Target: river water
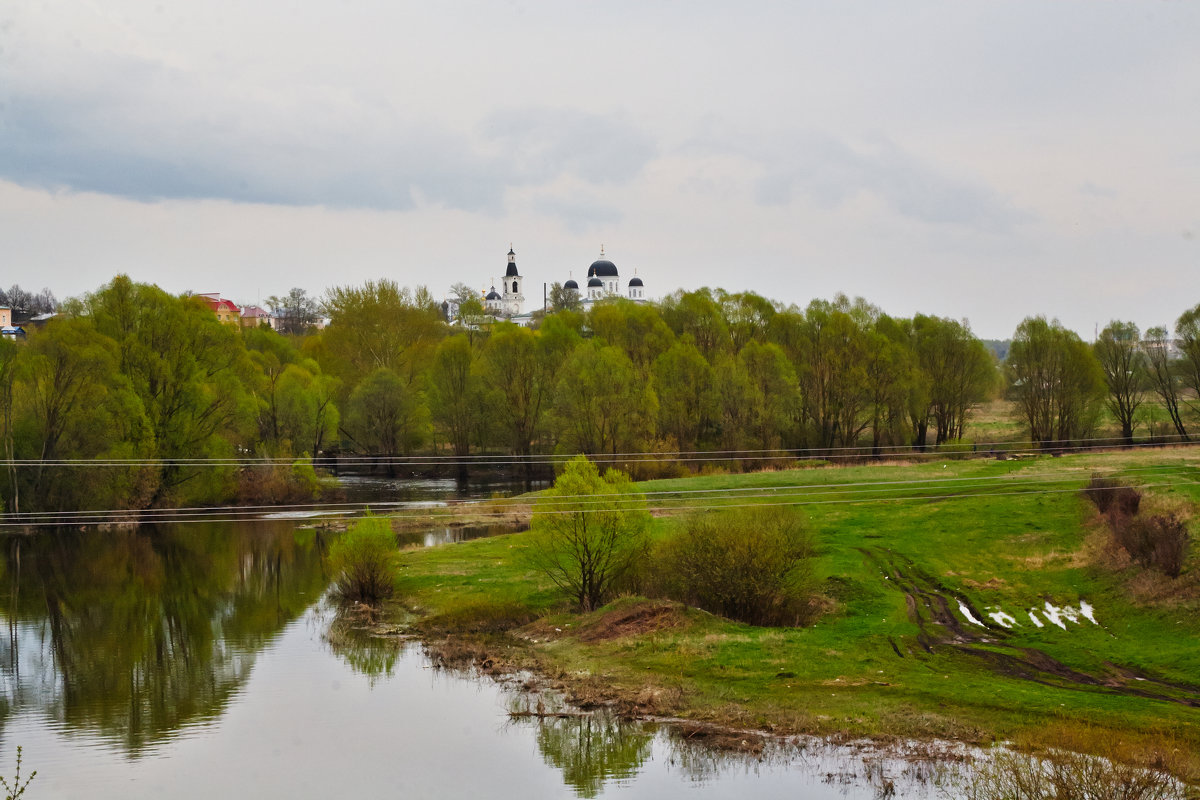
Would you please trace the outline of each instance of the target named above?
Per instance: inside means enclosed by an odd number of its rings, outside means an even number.
[[[25,771],[39,771],[25,798],[107,798],[552,797],[688,798],[741,797],[869,798],[883,795],[881,771],[903,797],[945,797],[925,777],[926,770],[853,747],[773,746],[754,756],[726,754],[691,742],[669,725],[629,724],[601,716],[514,720],[508,712],[530,701],[514,688],[483,678],[433,668],[417,644],[330,632],[334,613],[323,598],[329,580],[323,556],[332,535],[293,520],[177,524],[118,531],[62,531],[0,538],[3,638],[0,644],[0,771],[11,776],[17,745],[23,746]],[[434,529],[421,542],[436,546],[452,537]]]

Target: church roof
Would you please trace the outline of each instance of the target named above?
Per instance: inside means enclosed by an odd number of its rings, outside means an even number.
[[[644,284],[640,278],[635,276],[629,281],[628,286],[633,287],[643,287]]]
[[[563,288],[566,289],[578,290],[579,286],[577,282],[572,279],[570,279],[563,284]]]
[[[485,300],[502,300],[501,296],[496,290],[494,286],[490,290],[485,297]]]
[[[616,266],[609,260],[602,259],[594,262],[590,265],[588,272],[588,277],[618,277],[618,272]]]
[[[507,266],[506,274],[505,277],[519,277],[519,275],[515,261],[510,261]]]
[[[588,282],[588,287],[603,287],[603,281],[598,277],[591,277]]]

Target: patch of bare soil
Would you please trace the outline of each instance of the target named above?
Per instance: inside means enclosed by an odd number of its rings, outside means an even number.
[[[649,601],[644,603],[612,610],[582,628],[578,637],[581,641],[592,642],[615,639],[678,627],[684,622],[682,605],[665,601]]]
[[[878,568],[887,587],[904,592],[908,616],[918,627],[915,646],[903,640],[889,639],[891,646],[899,657],[919,657],[941,650],[951,650],[976,659],[998,674],[1056,687],[1118,694],[1166,701],[1200,708],[1200,686],[1164,680],[1124,665],[1106,664],[1103,671],[1094,674],[1070,668],[1039,649],[1010,644],[1011,633],[974,607],[969,599],[953,591],[923,571],[910,560],[889,551],[862,549],[864,556]],[[961,602],[981,625],[965,624],[951,611]]]

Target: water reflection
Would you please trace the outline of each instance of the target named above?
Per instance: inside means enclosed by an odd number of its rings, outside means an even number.
[[[216,717],[245,681],[258,651],[319,597],[327,583],[320,556],[325,544],[320,533],[264,523],[255,525],[199,524],[111,531],[72,531],[0,538],[1,613],[9,635],[0,645],[0,675],[4,717],[30,709],[40,711],[67,729],[95,732],[135,756],[181,727]]]
[[[331,651],[354,672],[368,678],[369,684],[373,688],[380,680],[392,677],[403,648],[403,643],[394,638],[375,635],[358,627],[359,621],[337,617],[332,610],[332,615],[324,639]]]
[[[564,783],[573,789],[579,797],[596,798],[607,782],[633,778],[651,753],[653,734],[645,730],[643,725],[606,715],[587,715],[582,717],[544,718],[538,720],[537,745],[546,763],[561,770]]]

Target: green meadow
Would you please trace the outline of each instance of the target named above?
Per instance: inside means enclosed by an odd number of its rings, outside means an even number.
[[[782,505],[802,516],[817,541],[816,621],[798,629],[747,626],[671,602],[628,594],[589,615],[572,614],[564,598],[522,558],[530,537],[518,533],[402,554],[399,588],[404,613],[414,613],[426,636],[487,658],[535,668],[577,699],[615,701],[630,712],[676,716],[748,728],[836,735],[1018,742],[1031,747],[1056,745],[1169,764],[1177,774],[1200,777],[1200,580],[1195,551],[1175,580],[1136,566],[1110,543],[1105,522],[1081,491],[1095,472],[1118,476],[1143,492],[1142,514],[1174,512],[1189,520],[1200,493],[1200,452],[1177,449],[1006,460],[932,460],[928,463],[814,468],[639,483],[655,513],[654,536],[666,537],[685,515],[763,503]]]

